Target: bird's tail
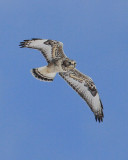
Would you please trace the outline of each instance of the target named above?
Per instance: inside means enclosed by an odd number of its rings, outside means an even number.
[[[55,77],[56,73],[49,73],[48,70],[47,66],[43,66],[45,67],[36,68],[31,70],[32,75],[39,80],[44,81],[49,81],[49,82],[53,81],[54,77]]]

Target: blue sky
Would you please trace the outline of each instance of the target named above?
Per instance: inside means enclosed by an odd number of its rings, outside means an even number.
[[[106,1],[100,0],[65,0],[63,1],[59,0],[49,1],[44,0],[18,1],[0,0],[0,44],[1,48],[0,59],[0,100],[0,159],[5,160],[56,160],[92,160],[96,159],[113,160],[128,159],[127,149],[128,147],[128,104],[127,100],[128,88],[127,82],[128,76],[128,0],[110,0]],[[33,78],[29,69],[46,65],[46,61],[38,51],[29,49],[22,49],[18,47],[19,43],[25,39],[35,38],[46,38],[57,40],[63,42],[66,55],[77,62],[77,68],[82,72],[90,76],[94,81],[97,87],[104,106],[104,122],[99,124],[95,122],[94,116],[84,101],[67,85],[62,78],[57,75],[55,79],[52,83],[41,82]]]

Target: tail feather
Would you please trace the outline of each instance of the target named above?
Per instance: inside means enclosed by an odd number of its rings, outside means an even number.
[[[47,68],[47,66],[44,67],[36,68],[35,68],[31,70],[32,75],[37,79],[42,81],[46,81],[50,82],[53,81],[54,77],[55,77],[56,73],[48,73]]]

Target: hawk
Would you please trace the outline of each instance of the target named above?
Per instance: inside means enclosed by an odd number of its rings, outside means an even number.
[[[99,122],[103,121],[104,114],[103,113],[103,106],[99,96],[98,92],[94,83],[92,79],[86,75],[82,73],[75,68],[76,67],[76,63],[75,61],[68,58],[65,54],[63,50],[63,43],[58,41],[45,39],[38,39],[34,38],[30,40],[25,40],[22,42],[21,42],[19,46],[22,48],[27,48],[38,49],[43,55],[45,57],[48,64],[48,65],[43,67],[35,68],[31,70],[32,75],[39,80],[44,81],[52,82],[57,73],[77,92],[86,102],[94,114],[95,116],[96,121],[98,120]]]

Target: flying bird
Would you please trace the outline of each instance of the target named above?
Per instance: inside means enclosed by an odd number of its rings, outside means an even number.
[[[45,57],[48,64],[47,66],[39,67],[40,68],[35,68],[31,70],[32,75],[39,80],[44,81],[52,82],[57,73],[77,92],[86,102],[94,114],[95,116],[96,121],[98,120],[99,122],[103,121],[104,114],[103,113],[103,106],[99,96],[98,92],[94,83],[92,79],[86,75],[82,73],[76,69],[76,63],[75,61],[68,58],[65,54],[63,50],[63,43],[58,41],[45,39],[40,39],[34,38],[30,40],[25,40],[22,42],[21,42],[19,46],[22,48],[30,48],[40,50],[44,57]]]

